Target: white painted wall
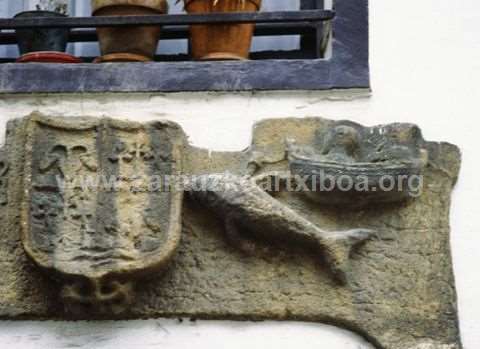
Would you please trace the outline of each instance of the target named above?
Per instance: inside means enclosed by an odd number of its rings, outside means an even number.
[[[301,117],[318,115],[336,119],[348,118],[369,125],[396,121],[415,122],[421,126],[427,139],[448,141],[459,145],[463,152],[463,165],[460,179],[455,192],[451,215],[453,252],[459,299],[461,327],[465,349],[480,349],[480,275],[478,271],[480,238],[480,223],[479,216],[480,186],[476,175],[480,172],[478,153],[480,146],[480,40],[480,2],[476,0],[462,0],[453,2],[449,0],[371,0],[371,60],[373,91],[372,97],[349,100],[342,94],[329,94],[313,92],[236,94],[111,95],[106,97],[90,96],[0,96],[0,129],[7,119],[22,116],[35,110],[50,114],[67,115],[104,115],[141,120],[167,118],[179,122],[190,136],[193,144],[215,149],[238,150],[248,146],[252,124],[262,118],[296,116]],[[181,325],[175,321],[156,321],[121,323],[0,323],[0,348],[84,347],[89,348],[134,348],[148,346],[170,349],[187,348],[303,348],[356,349],[364,347],[355,337],[320,325],[304,324],[192,323],[186,322]]]

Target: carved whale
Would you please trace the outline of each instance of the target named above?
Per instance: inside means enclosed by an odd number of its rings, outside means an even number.
[[[374,232],[368,229],[356,229],[340,232],[328,232],[323,230],[271,196],[256,184],[255,179],[226,174],[195,175],[186,185],[186,191],[192,199],[207,207],[219,216],[225,220],[226,233],[230,236],[235,238],[244,235],[243,230],[250,232],[255,238],[260,238],[267,241],[292,243],[321,251],[329,269],[335,279],[341,283],[347,282],[350,265],[349,261],[352,248],[370,238]]]

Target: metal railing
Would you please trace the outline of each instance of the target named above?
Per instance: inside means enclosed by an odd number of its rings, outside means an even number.
[[[0,45],[10,45],[18,43],[14,30],[28,28],[71,28],[69,42],[94,42],[98,40],[95,28],[104,27],[118,27],[159,25],[163,26],[161,40],[184,39],[189,38],[189,25],[200,24],[256,23],[255,36],[274,36],[299,35],[313,41],[310,46],[316,46],[323,38],[320,34],[319,27],[323,22],[331,20],[335,17],[335,11],[317,9],[311,10],[264,12],[189,14],[155,15],[143,16],[116,16],[70,17],[0,18]]]

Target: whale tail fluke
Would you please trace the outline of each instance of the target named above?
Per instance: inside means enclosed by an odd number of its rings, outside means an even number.
[[[357,246],[363,243],[374,235],[375,231],[367,229],[355,229],[344,232],[332,233],[330,237],[321,240],[321,244],[324,249],[324,255],[329,268],[334,277],[341,283],[343,284],[347,283],[350,269],[350,256],[353,249]]]

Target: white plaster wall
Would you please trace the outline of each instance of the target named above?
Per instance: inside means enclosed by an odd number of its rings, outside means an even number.
[[[448,141],[459,145],[463,152],[463,164],[460,179],[455,192],[451,215],[453,252],[459,300],[461,326],[464,345],[468,349],[480,349],[480,275],[478,271],[480,238],[480,186],[476,175],[480,172],[480,163],[478,159],[480,118],[480,0],[461,0],[453,2],[449,0],[371,0],[371,59],[373,94],[369,97],[361,96],[361,92],[347,96],[343,93],[328,94],[316,92],[221,94],[180,94],[85,96],[0,96],[0,135],[6,120],[24,115],[36,110],[50,114],[75,116],[80,115],[104,115],[141,120],[166,118],[179,122],[190,136],[193,144],[214,149],[239,150],[248,146],[252,124],[262,118],[297,116],[323,116],[336,119],[348,118],[369,125],[396,121],[413,122],[421,126],[427,139]],[[89,348],[133,348],[146,346],[169,348],[266,348],[310,348],[355,349],[367,347],[359,339],[342,331],[315,324],[300,324],[204,322],[197,323],[157,320],[126,323],[18,323],[0,322],[0,348],[84,347]]]

